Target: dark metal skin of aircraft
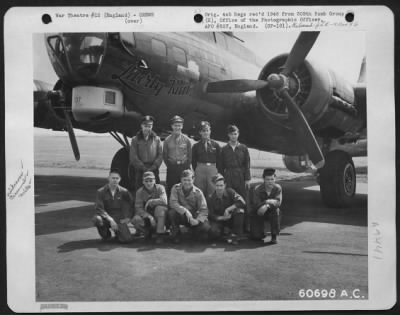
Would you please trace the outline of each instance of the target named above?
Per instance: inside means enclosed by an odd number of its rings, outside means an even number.
[[[34,104],[34,126],[69,132],[75,156],[79,160],[79,151],[73,131],[74,128],[100,133],[108,132],[124,146],[114,157],[112,164],[128,169],[127,161],[128,137],[132,137],[140,127],[140,120],[143,115],[153,115],[156,119],[155,130],[163,136],[168,133],[170,116],[177,114],[185,118],[184,132],[194,137],[198,136],[197,127],[201,120],[209,120],[213,128],[213,138],[226,142],[226,126],[232,123],[237,124],[241,131],[241,141],[250,147],[282,154],[285,165],[293,172],[303,172],[314,164],[318,169],[318,176],[323,200],[330,206],[348,206],[355,192],[356,176],[352,156],[366,154],[366,112],[366,92],[364,78],[355,85],[351,85],[331,70],[305,58],[318,36],[317,32],[302,32],[289,54],[282,54],[272,59],[265,65],[231,33],[70,33],[44,34],[49,57],[59,80],[52,89],[39,81],[35,81]],[[365,73],[365,59],[360,72]]]

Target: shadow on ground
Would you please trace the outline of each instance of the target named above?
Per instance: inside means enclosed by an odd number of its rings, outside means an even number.
[[[242,240],[238,245],[229,244],[223,240],[204,242],[197,241],[192,239],[187,235],[185,235],[180,244],[174,244],[167,238],[163,244],[156,244],[152,241],[146,240],[142,238],[135,238],[134,241],[128,244],[123,244],[119,243],[115,240],[107,241],[103,241],[99,239],[89,239],[67,242],[58,247],[58,252],[62,253],[80,250],[88,249],[90,248],[105,252],[114,250],[118,248],[128,248],[135,249],[139,252],[142,252],[156,250],[161,248],[166,249],[173,249],[193,253],[199,252],[199,253],[203,252],[209,248],[218,249],[224,249],[224,251],[235,251],[243,249],[252,249],[262,247],[272,246],[272,244],[267,241],[257,241],[246,239]],[[292,235],[289,233],[282,233],[282,235]]]
[[[42,206],[48,204],[70,200],[74,200],[86,202],[93,202],[93,205],[36,213],[35,220],[35,231],[36,235],[42,235],[84,229],[92,227],[92,223],[91,219],[94,214],[94,201],[96,189],[100,187],[105,183],[104,179],[98,178],[89,178],[58,176],[35,176],[35,206]],[[351,205],[346,208],[327,208],[321,201],[319,190],[309,190],[304,188],[316,185],[312,180],[306,180],[304,181],[281,181],[283,189],[282,220],[282,229],[305,221],[327,223],[362,226],[367,226],[367,194],[357,194]]]

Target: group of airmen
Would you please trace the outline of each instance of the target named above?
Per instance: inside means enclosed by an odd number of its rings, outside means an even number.
[[[211,127],[209,122],[202,120],[199,130],[201,140],[192,146],[189,137],[182,133],[184,121],[180,116],[174,116],[171,120],[172,133],[162,142],[153,130],[154,118],[146,115],[141,122],[141,130],[132,139],[130,149],[130,167],[134,168],[134,177],[136,194],[134,199],[127,189],[119,185],[121,178],[120,170],[112,168],[109,174],[108,183],[97,191],[96,200],[96,213],[92,220],[103,240],[117,239],[121,243],[131,242],[134,238],[129,229],[129,222],[135,227],[136,233],[143,234],[146,239],[155,239],[155,244],[162,244],[167,237],[175,243],[181,242],[182,231],[186,229],[196,238],[203,241],[222,239],[236,246],[247,231],[252,239],[264,240],[264,222],[269,220],[271,229],[271,243],[276,244],[280,229],[280,207],[282,200],[282,190],[280,185],[275,182],[276,178],[275,169],[266,167],[263,172],[263,182],[250,190],[250,156],[247,146],[238,142],[239,128],[234,125],[229,125],[227,131],[229,142],[221,148],[219,143],[211,139]],[[159,169],[163,161],[167,166],[166,188],[160,184]]]

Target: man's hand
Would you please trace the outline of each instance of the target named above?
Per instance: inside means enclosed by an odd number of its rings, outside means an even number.
[[[246,180],[245,183],[245,187],[246,189],[250,189],[250,180]]]
[[[263,216],[269,208],[269,204],[265,204],[263,205],[257,210],[257,214],[260,216]]]
[[[197,219],[191,218],[189,222],[191,224],[189,225],[195,226],[199,224],[199,220]]]
[[[154,227],[156,226],[156,224],[155,220],[153,216],[149,215],[148,218],[150,221],[151,226]]]
[[[188,223],[190,223],[191,219],[193,219],[193,217],[191,213],[189,212],[191,211],[186,210],[186,213],[185,211],[184,215],[186,218]]]
[[[116,222],[115,223],[114,219],[111,218],[110,221],[110,225],[112,230],[114,231],[118,231],[118,226]]]
[[[224,213],[224,217],[228,219],[231,218],[234,208],[230,207],[229,207],[225,209]]]
[[[184,215],[186,216],[187,220],[190,225],[194,226],[199,224],[199,221],[198,220],[193,218],[193,215],[189,212],[191,211],[186,211]]]
[[[225,221],[230,219],[230,217],[225,215],[223,216],[219,216],[216,218],[218,222],[219,221]]]
[[[131,221],[130,220],[129,218],[124,218],[126,219],[121,219],[120,222],[122,224],[127,224]]]
[[[151,207],[152,205],[152,199],[149,199],[146,203],[144,207],[144,208],[146,211],[149,206]]]

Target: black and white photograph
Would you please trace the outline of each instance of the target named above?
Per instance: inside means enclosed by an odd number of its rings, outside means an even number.
[[[33,208],[33,238],[29,241],[33,262],[32,297],[42,310],[58,308],[67,312],[69,303],[104,302],[143,302],[152,309],[152,302],[226,302],[218,310],[227,310],[243,302],[237,309],[255,309],[247,305],[261,302],[304,301],[319,303],[326,301],[368,301],[371,297],[371,259],[383,259],[382,243],[371,244],[372,233],[381,233],[382,223],[372,221],[370,175],[371,164],[369,139],[370,91],[368,33],[364,30],[309,29],[278,31],[220,31],[216,29],[197,31],[165,31],[161,25],[157,30],[145,31],[84,31],[32,31],[32,92],[33,170],[20,161],[21,189],[8,185],[9,202],[31,192]]]
[[[229,300],[265,300],[298,299],[300,289],[321,289],[320,294],[340,294],[343,289],[368,299],[367,226],[367,167],[365,47],[363,31],[344,34],[339,32],[250,33],[200,32],[174,33],[132,33],[78,33],[34,34],[34,43],[39,47],[34,70],[38,73],[52,70],[44,67],[50,60],[56,80],[52,87],[43,81],[35,80],[35,127],[53,130],[45,133],[35,129],[35,182],[36,296],[39,301],[64,301]],[[273,57],[277,48],[268,49],[277,42],[282,50]],[[316,64],[307,55],[315,48]],[[346,79],[336,69],[345,69]],[[351,49],[344,49],[351,42]]]

